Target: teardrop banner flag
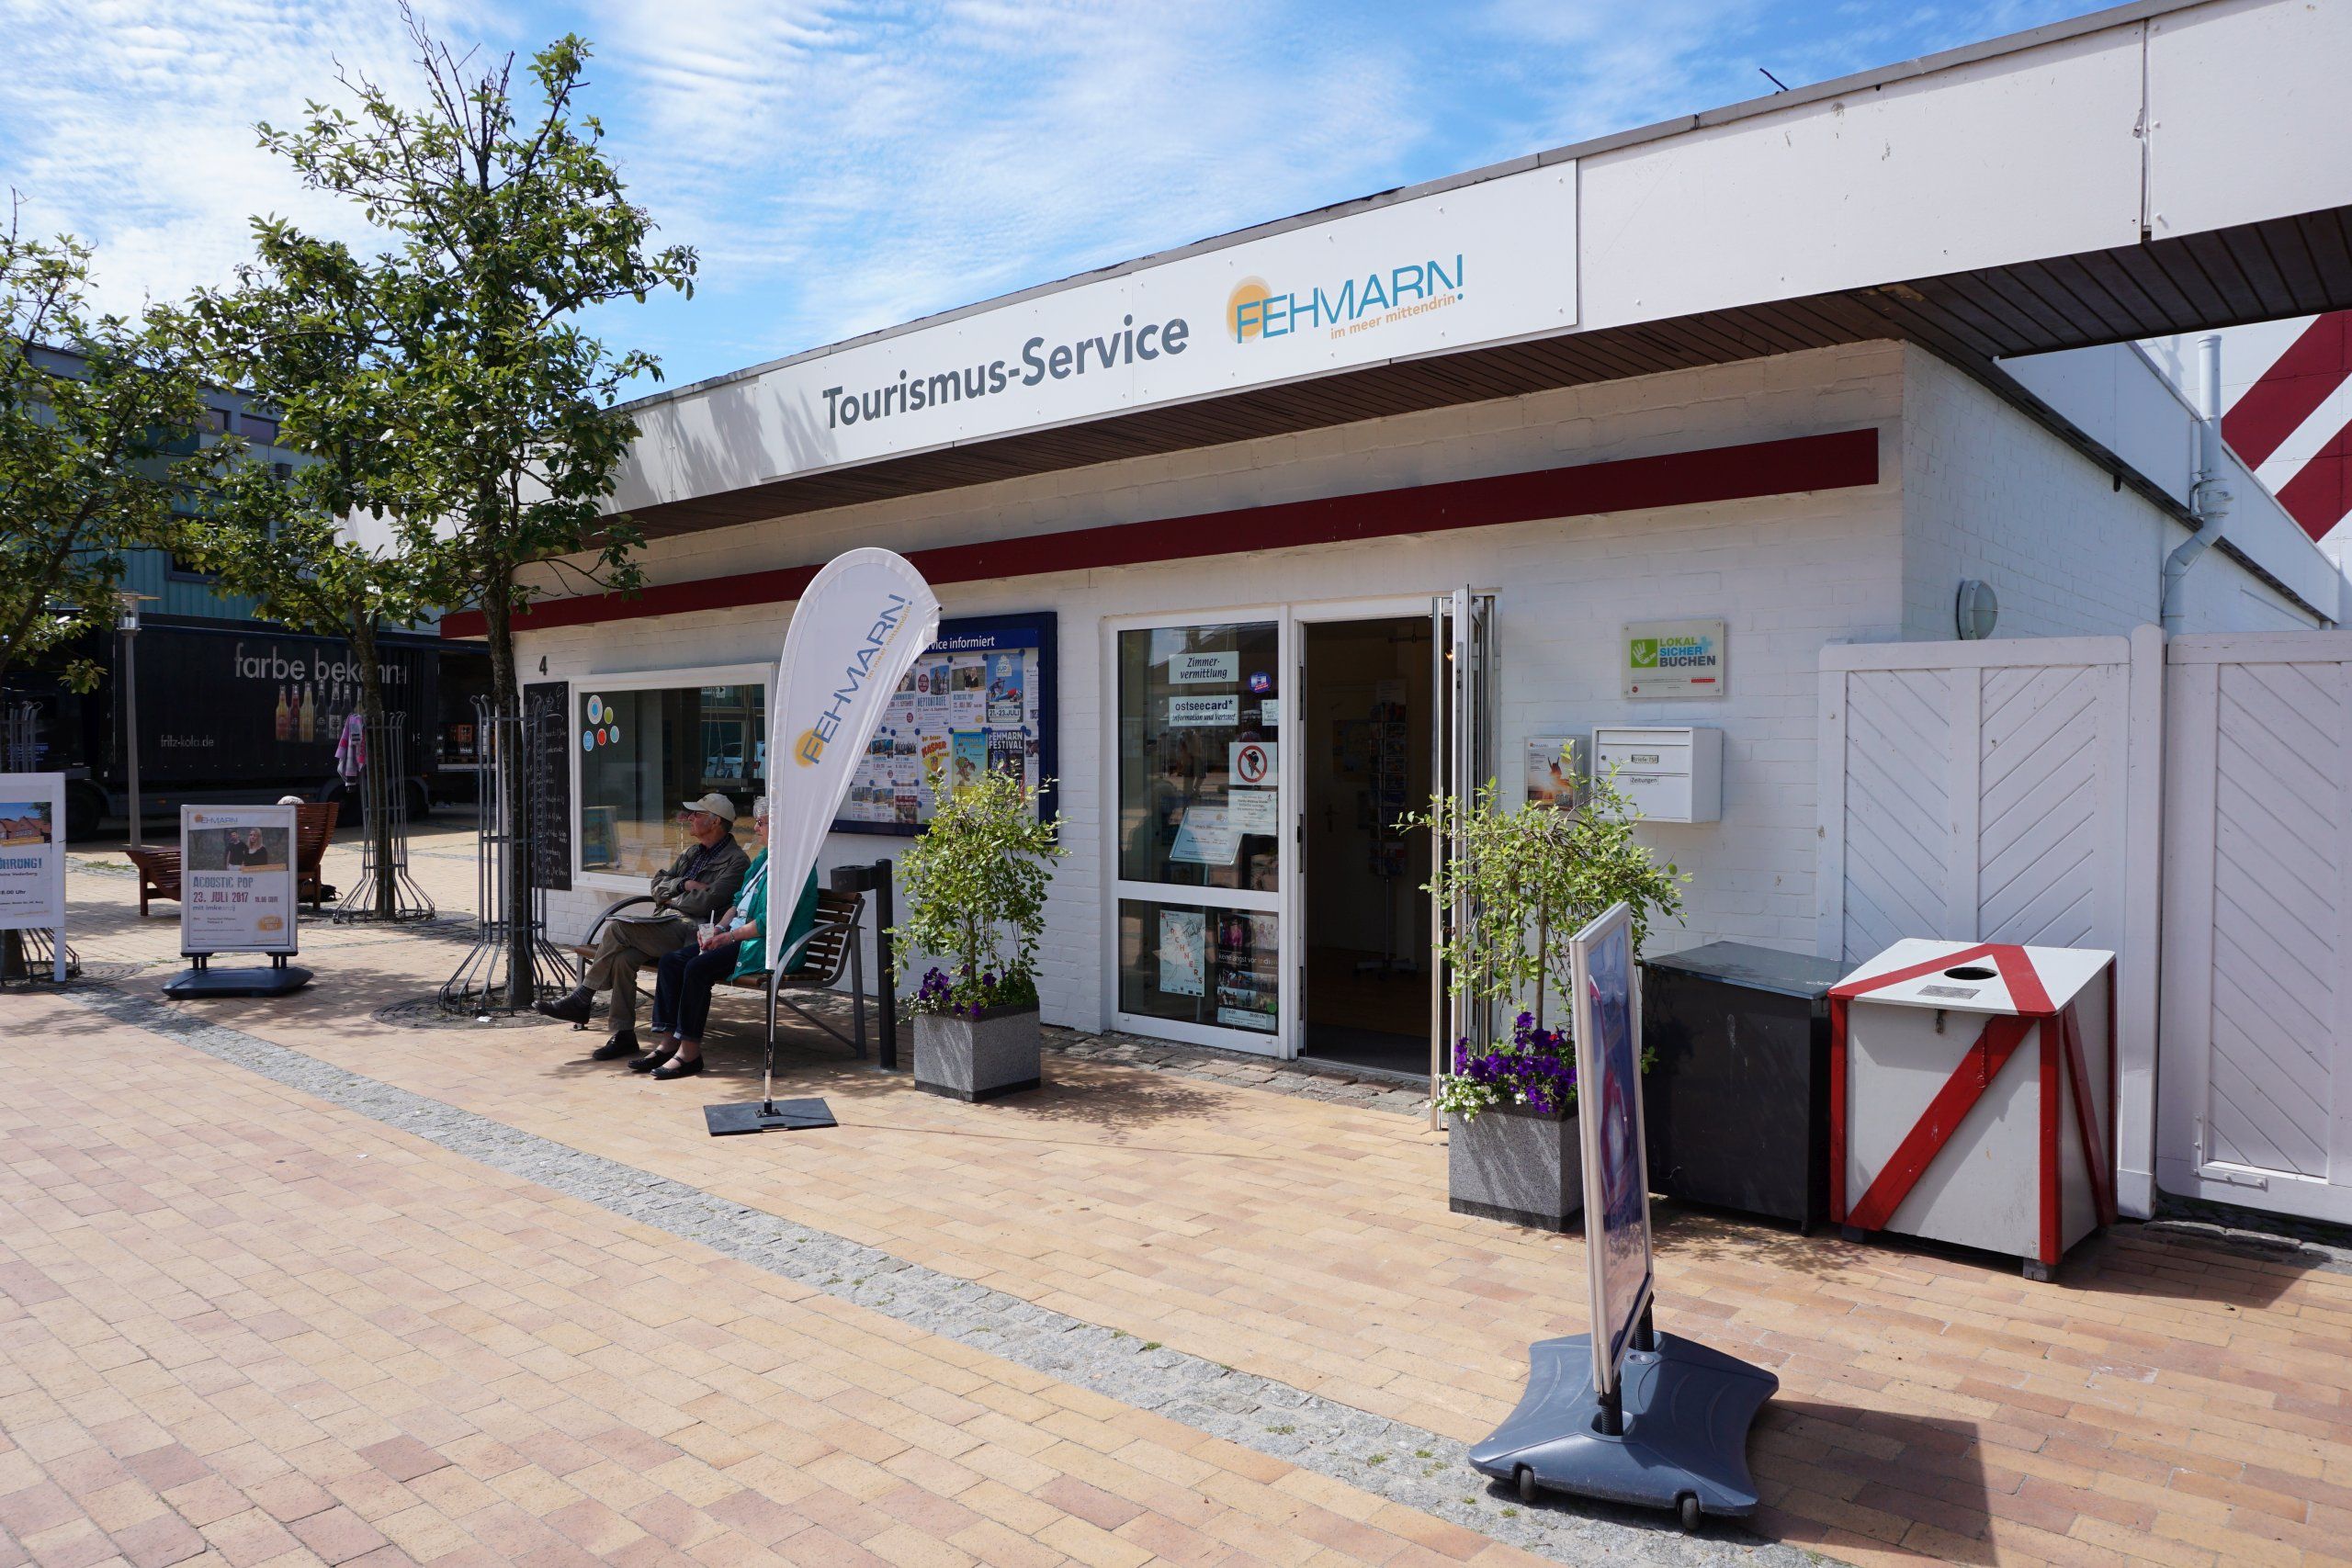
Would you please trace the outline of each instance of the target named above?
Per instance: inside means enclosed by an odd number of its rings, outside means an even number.
[[[797,602],[785,641],[771,703],[766,782],[770,808],[769,871],[762,928],[769,968],[778,963],[778,945],[831,824],[839,813],[857,766],[880,722],[887,699],[915,660],[936,639],[941,604],[911,564],[889,550],[865,547],[841,555],[820,570]]]

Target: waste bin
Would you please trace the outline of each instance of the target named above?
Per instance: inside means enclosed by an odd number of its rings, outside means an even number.
[[[1644,961],[1643,1039],[1657,1059],[1644,1084],[1652,1188],[1662,1195],[1786,1221],[1805,1231],[1828,1217],[1830,991],[1845,966],[1830,960],[1725,941]]]
[[[2103,951],[1913,939],[1894,944],[1832,988],[1832,1215],[1851,1235],[1887,1230],[2020,1257],[2030,1276],[2046,1279],[2067,1247],[2113,1215],[2113,954]]]

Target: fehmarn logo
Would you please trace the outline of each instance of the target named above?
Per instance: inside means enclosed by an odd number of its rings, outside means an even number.
[[[901,594],[891,593],[861,642],[843,666],[843,683],[832,692],[829,707],[792,745],[795,763],[805,768],[820,762],[826,746],[835,736],[846,710],[869,678],[876,660],[900,630],[912,602]]]
[[[1262,277],[1245,277],[1229,294],[1225,313],[1228,333],[1236,343],[1276,338],[1322,328],[1333,339],[1373,329],[1456,304],[1464,297],[1464,257],[1457,253],[1449,274],[1442,260],[1434,259],[1349,276],[1335,285],[1314,284],[1306,293],[1275,291]]]

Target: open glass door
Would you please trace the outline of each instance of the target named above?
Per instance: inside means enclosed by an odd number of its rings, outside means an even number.
[[[1464,588],[1432,601],[1431,728],[1433,793],[1466,797],[1494,777],[1495,597]],[[1435,1104],[1439,1076],[1447,1067],[1454,1042],[1466,1037],[1475,1041],[1491,1038],[1491,1004],[1453,996],[1442,950],[1446,937],[1466,918],[1467,910],[1460,906],[1433,909],[1430,1037],[1430,1123],[1434,1131],[1442,1122]],[[1462,841],[1441,837],[1430,847],[1437,865],[1449,864],[1464,852]]]

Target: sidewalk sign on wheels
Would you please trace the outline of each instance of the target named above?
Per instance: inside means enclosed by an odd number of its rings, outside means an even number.
[[[1907,938],[1862,965],[1831,989],[1831,1216],[1852,1238],[1875,1230],[1920,1236],[2018,1257],[2028,1276],[2045,1280],[2070,1246],[2114,1216],[2113,953],[2100,951]]]
[[[182,807],[180,837],[182,870],[181,948],[194,966],[165,984],[163,992],[173,997],[271,996],[297,991],[311,979],[311,972],[286,963],[299,949],[298,810],[295,806]],[[272,961],[267,968],[213,969],[209,960],[222,953],[266,953]]]
[[[1778,1379],[1758,1368],[1652,1326],[1653,1269],[1640,1079],[1641,1022],[1630,909],[1619,903],[1581,931],[1572,943],[1579,1145],[1585,1168],[1587,1255],[1592,1332],[1534,1343],[1528,1388],[1511,1416],[1469,1455],[1472,1466],[1491,1478],[1514,1482],[1525,1502],[1548,1489],[1626,1504],[1675,1509],[1687,1531],[1707,1515],[1746,1517],[1758,1502],[1746,1461],[1747,1437],[1756,1413],[1778,1388]]]
[[[54,980],[62,983],[67,977],[63,862],[64,781],[62,773],[0,773],[0,933],[40,930],[51,933]],[[22,952],[19,937],[6,936],[6,956],[12,965]]]

